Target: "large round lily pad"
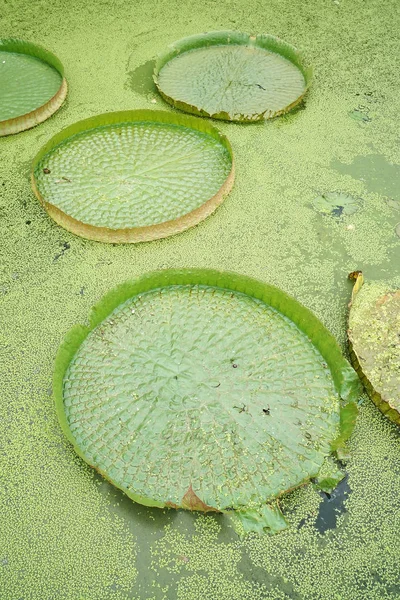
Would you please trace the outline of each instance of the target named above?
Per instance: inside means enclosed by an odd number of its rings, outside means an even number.
[[[356,412],[353,400],[358,390],[358,378],[342,355],[333,337],[310,312],[278,289],[239,275],[203,270],[158,271],[120,286],[106,296],[93,311],[89,327],[77,326],[70,331],[58,352],[54,381],[57,412],[64,431],[80,456],[137,502],[150,506],[184,508],[192,510],[234,512],[247,530],[266,526],[280,528],[280,516],[265,504],[317,475],[327,455],[343,446],[352,429]]]
[[[136,242],[162,238],[182,231],[198,223],[212,213],[230,191],[234,180],[234,168],[231,148],[227,139],[208,123],[182,115],[175,115],[162,111],[137,110],[103,114],[77,123],[65,129],[51,139],[35,158],[32,171],[32,183],[35,193],[53,219],[68,230],[87,238],[107,242]]]
[[[203,116],[235,121],[251,121],[274,117],[290,110],[301,101],[309,86],[312,73],[297,50],[282,40],[269,35],[250,36],[244,33],[228,31],[221,31],[192,36],[176,42],[157,58],[154,74],[154,79],[159,91],[166,101],[180,109]]]
[[[63,74],[63,67],[61,63],[53,54],[41,47],[31,43],[16,39],[0,39],[0,136],[12,134],[28,129],[47,119],[62,105],[67,93],[67,84]]]
[[[350,306],[348,335],[353,363],[361,378],[369,395],[381,411],[390,419],[400,425],[400,290],[393,289],[383,282],[365,282],[361,271],[351,275],[355,282]]]

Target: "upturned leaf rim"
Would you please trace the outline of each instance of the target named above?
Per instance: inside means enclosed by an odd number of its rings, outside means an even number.
[[[56,55],[40,45],[17,38],[2,38],[0,41],[0,51],[12,52],[29,55],[39,59],[56,69],[62,77],[62,81],[58,90],[54,96],[41,106],[23,115],[0,121],[0,137],[15,134],[30,129],[46,120],[56,112],[60,108],[67,96],[68,88],[63,65]]]
[[[153,290],[175,285],[206,285],[246,294],[265,303],[293,321],[323,356],[331,372],[336,391],[341,398],[339,431],[336,439],[331,442],[331,452],[337,452],[344,447],[354,428],[357,412],[357,402],[360,392],[360,384],[357,374],[343,356],[335,338],[308,308],[278,288],[250,277],[231,272],[225,272],[207,269],[169,269],[146,273],[136,279],[122,283],[106,293],[92,309],[87,325],[75,325],[66,334],[57,351],[53,376],[53,396],[59,422],[62,430],[80,457],[135,502],[148,506],[161,507],[172,507],[168,503],[137,495],[129,489],[117,483],[103,471],[91,464],[77,443],[69,427],[64,409],[63,394],[63,381],[69,365],[81,345],[88,335],[121,304],[134,296]],[[192,504],[191,510],[214,511],[214,507]],[[173,505],[173,508],[190,508],[187,505],[183,506]],[[303,485],[309,481],[309,477],[298,485]]]
[[[350,361],[358,375],[369,397],[383,414],[392,422],[400,426],[400,413],[396,406],[394,406],[390,399],[386,399],[380,392],[376,390],[368,374],[363,370],[361,362],[359,345],[353,334],[351,323],[352,311],[356,298],[364,284],[365,280],[362,271],[356,271],[349,274],[348,278],[354,282],[350,301],[348,306],[349,308],[347,333]],[[395,291],[387,289],[388,293]],[[368,328],[368,322],[364,325]]]
[[[251,122],[274,118],[290,111],[302,101],[311,84],[313,76],[313,69],[306,60],[303,53],[295,47],[278,37],[268,34],[261,34],[253,35],[242,32],[227,30],[221,30],[192,35],[174,42],[157,56],[153,73],[153,79],[158,91],[164,100],[177,109],[203,117],[209,117],[220,120],[235,122]],[[212,114],[201,108],[183,101],[175,99],[163,92],[159,82],[159,75],[162,68],[174,58],[186,52],[196,49],[228,44],[237,45],[243,45],[257,47],[276,53],[288,60],[299,69],[304,78],[305,88],[303,92],[294,102],[280,110],[273,112],[267,110],[253,115],[242,115],[238,118],[233,118],[225,111]]]
[[[232,147],[227,137],[211,124],[189,115],[175,114],[162,110],[139,109],[102,113],[76,122],[63,129],[52,137],[39,151],[33,160],[31,170],[31,182],[32,190],[42,206],[56,223],[72,233],[90,240],[109,243],[134,243],[151,241],[171,236],[186,230],[196,225],[212,214],[228,195],[233,187],[235,176],[235,163]],[[44,197],[39,190],[35,176],[35,169],[42,158],[60,144],[76,134],[114,124],[145,123],[170,124],[192,129],[211,136],[221,144],[228,152],[231,162],[231,169],[226,179],[216,194],[207,200],[199,207],[178,218],[147,226],[114,229],[106,227],[101,227],[81,222],[64,212]]]

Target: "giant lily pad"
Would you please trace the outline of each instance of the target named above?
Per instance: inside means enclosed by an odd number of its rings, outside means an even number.
[[[246,277],[206,270],[167,270],[146,275],[136,281],[125,283],[111,292],[94,308],[89,326],[75,326],[67,335],[58,352],[54,380],[54,390],[59,420],[65,433],[79,455],[135,501],[150,506],[224,512],[233,517],[235,526],[246,531],[278,530],[284,526],[283,518],[274,502],[282,493],[317,477],[327,455],[343,448],[352,430],[357,410],[354,400],[358,392],[358,377],[341,354],[334,339],[312,313],[278,289]]]
[[[251,36],[244,33],[228,31],[221,31],[192,36],[176,42],[157,58],[154,74],[154,79],[159,91],[165,100],[174,106],[188,112],[220,119],[236,121],[251,121],[274,117],[290,110],[301,101],[309,86],[312,73],[297,50],[285,42],[270,35]]]
[[[32,171],[32,184],[35,194],[53,219],[68,230],[87,238],[107,242],[137,242],[162,238],[182,231],[198,223],[212,213],[230,191],[234,180],[234,168],[231,148],[227,139],[208,123],[182,115],[175,115],[162,111],[137,110],[104,114],[81,121],[65,129],[51,139],[35,158]]]
[[[355,281],[350,306],[348,335],[352,361],[369,395],[381,411],[390,419],[400,425],[400,290],[389,288],[387,284],[380,282],[368,282],[364,284],[364,279],[361,272],[355,272],[350,275]]]
[[[67,93],[67,84],[63,74],[63,67],[61,63],[52,53],[37,45],[17,39],[0,39],[0,136],[12,134],[31,128],[50,117],[62,105]]]

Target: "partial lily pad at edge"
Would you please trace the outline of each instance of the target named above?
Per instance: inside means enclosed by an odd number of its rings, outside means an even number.
[[[221,512],[234,517],[238,531],[280,530],[285,524],[274,502],[283,494],[317,477],[324,460],[352,434],[344,416],[349,406],[355,407],[359,391],[358,377],[342,355],[336,341],[311,312],[281,290],[250,278],[230,273],[195,269],[154,272],[112,290],[93,310],[88,326],[76,326],[68,333],[57,354],[53,386],[58,417],[64,432],[80,456],[135,501],[150,506]]]
[[[363,383],[368,394],[380,410],[391,420],[400,425],[400,291],[388,286],[383,282],[365,282],[362,272],[354,272],[348,276],[355,281],[350,304],[348,336],[351,360]]]
[[[55,55],[38,45],[18,39],[11,38],[7,39],[0,39],[0,136],[11,135],[31,128],[47,119],[59,109],[67,96],[67,83],[65,78],[63,65]]]
[[[174,43],[157,58],[154,74],[154,80],[162,97],[176,108],[202,116],[231,121],[254,121],[276,117],[289,111],[301,102],[311,83],[312,71],[299,51],[282,40],[271,35],[260,34],[256,36],[234,31],[217,31],[187,37]]]

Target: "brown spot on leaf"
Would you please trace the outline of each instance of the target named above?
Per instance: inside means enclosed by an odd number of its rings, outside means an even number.
[[[193,489],[191,484],[183,497],[181,503],[181,507],[190,510],[208,512],[210,511],[219,512],[218,510],[205,504],[196,494]]]
[[[381,297],[376,301],[376,306],[381,306],[394,297],[400,297],[400,290],[393,292],[389,292]]]

